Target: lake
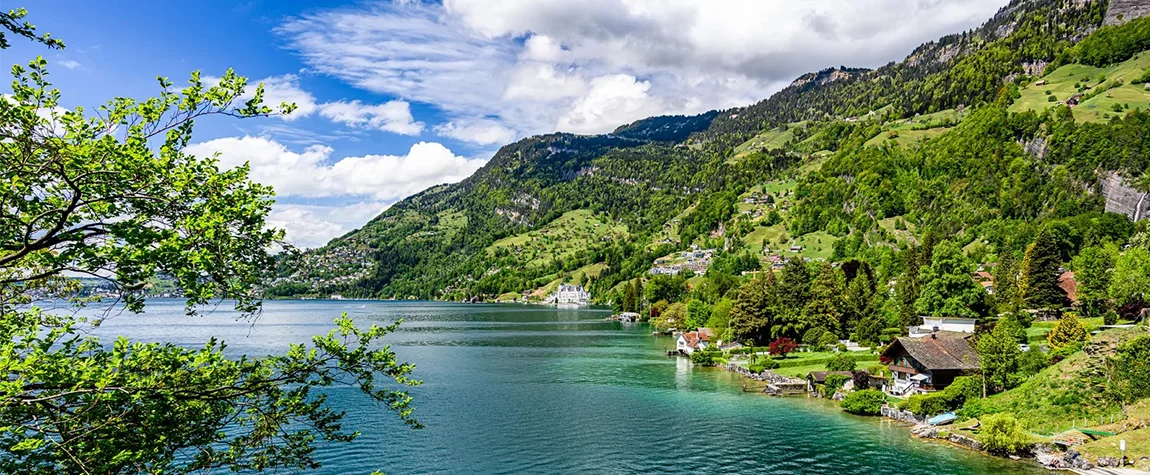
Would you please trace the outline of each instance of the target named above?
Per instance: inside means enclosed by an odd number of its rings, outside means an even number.
[[[166,341],[197,348],[214,335],[226,341],[230,352],[260,355],[283,352],[289,343],[307,341],[311,335],[328,332],[335,317],[345,311],[361,325],[384,324],[403,318],[405,323],[387,339],[400,358],[417,365],[415,376],[425,383],[413,390],[415,415],[427,428],[408,430],[394,415],[348,388],[331,389],[329,401],[347,411],[345,426],[364,433],[353,443],[321,446],[318,453],[325,467],[314,473],[369,473],[377,468],[391,474],[455,473],[666,473],[872,474],[876,473],[921,474],[1049,473],[1034,465],[993,458],[949,446],[911,439],[905,425],[848,415],[829,402],[799,398],[780,399],[741,391],[742,378],[715,368],[692,368],[686,359],[664,357],[663,350],[675,346],[669,337],[651,337],[649,326],[604,321],[609,310],[567,310],[536,306],[364,301],[267,301],[262,316],[255,322],[239,321],[225,304],[203,316],[185,317],[181,300],[151,300],[144,315],[122,314],[109,319],[95,333],[105,338],[123,334],[137,340]]]

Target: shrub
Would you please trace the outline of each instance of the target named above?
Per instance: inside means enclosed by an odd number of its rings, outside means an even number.
[[[832,332],[827,331],[823,333],[820,337],[818,341],[818,345],[825,348],[837,344],[838,340],[836,335]]]
[[[820,327],[816,327],[808,330],[803,334],[801,340],[803,344],[810,345],[815,345],[819,344],[819,341],[823,334],[826,333],[826,330]]]
[[[1021,424],[1011,414],[992,414],[983,417],[980,421],[982,425],[981,434],[984,447],[992,453],[1007,454],[1016,454],[1027,450],[1031,445],[1030,438],[1023,429]]]
[[[1047,96],[1047,101],[1050,102],[1057,102],[1057,100],[1056,96],[1050,95],[1051,96]]]
[[[1072,313],[1068,313],[1061,318],[1048,336],[1047,340],[1050,347],[1056,350],[1078,343],[1084,342],[1087,338],[1086,330],[1079,320]]]
[[[824,397],[830,398],[836,392],[843,387],[846,382],[852,379],[850,376],[833,374],[826,377],[823,389]]]
[[[854,371],[856,368],[856,363],[854,358],[844,353],[838,353],[829,360],[826,364],[826,369],[829,371]]]
[[[960,408],[968,401],[976,400],[981,397],[982,389],[981,379],[973,376],[962,376],[955,379],[953,383],[942,391],[920,395],[912,396],[900,404],[900,408],[910,411],[918,415],[929,416],[940,414]]]
[[[1144,335],[1119,345],[1116,354],[1110,358],[1110,366],[1113,372],[1110,382],[1110,390],[1120,402],[1131,402],[1144,398],[1150,397],[1150,336]]]
[[[1117,313],[1113,310],[1109,310],[1102,315],[1104,325],[1113,325],[1117,324],[1119,317]]]
[[[1036,374],[1048,365],[1051,358],[1036,345],[1031,347],[1028,351],[1022,353],[1019,357],[1018,364],[1020,374],[1026,377]]]
[[[692,363],[707,366],[713,365],[717,359],[722,358],[722,352],[717,346],[711,345],[701,350],[693,352],[690,357]]]
[[[882,407],[886,400],[885,396],[881,391],[873,389],[866,389],[851,392],[841,401],[840,406],[848,413],[860,415],[879,415]]]

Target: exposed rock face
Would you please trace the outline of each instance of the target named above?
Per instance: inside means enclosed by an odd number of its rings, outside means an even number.
[[[1128,186],[1117,173],[1112,172],[1102,180],[1102,191],[1106,201],[1105,206],[1105,211],[1125,214],[1135,221],[1150,218],[1150,193],[1143,193]]]
[[[1109,25],[1119,25],[1128,21],[1150,15],[1150,0],[1110,0],[1104,24]]]

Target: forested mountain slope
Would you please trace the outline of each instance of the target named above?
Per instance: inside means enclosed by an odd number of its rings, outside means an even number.
[[[721,249],[710,269],[732,275],[768,265],[766,246],[797,243],[823,247],[818,257],[902,260],[886,254],[931,235],[964,235],[967,243],[982,242],[995,250],[1017,249],[1030,240],[1042,222],[1066,219],[1120,221],[1120,217],[1103,215],[1098,178],[1113,170],[1135,184],[1147,167],[1147,113],[1138,111],[1140,98],[1106,97],[1121,110],[1087,122],[1062,103],[1070,98],[1029,99],[1038,76],[1064,68],[1140,64],[1137,53],[1150,48],[1145,18],[1099,29],[1107,16],[1107,1],[1057,0],[1013,0],[982,27],[922,45],[903,60],[874,70],[835,68],[805,75],[772,97],[751,106],[687,117],[657,117],[622,126],[609,135],[552,134],[527,138],[501,148],[487,165],[460,183],[435,187],[397,203],[365,226],[316,250],[282,259],[273,295],[329,294],[386,298],[486,298],[535,290],[565,279],[585,280],[598,300],[618,298],[620,283],[646,273],[657,259],[694,244]],[[556,236],[579,236],[581,248],[559,250]],[[1114,226],[1117,234],[1134,232],[1129,221]],[[597,235],[595,226],[609,226],[622,232]],[[556,219],[582,209],[581,219]],[[1092,90],[1109,90],[1091,81]]]

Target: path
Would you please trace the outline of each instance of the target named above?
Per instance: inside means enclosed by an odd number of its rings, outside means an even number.
[[[1081,475],[1150,475],[1150,472],[1132,469],[1122,468],[1095,468],[1090,470],[1078,469],[1070,469],[1071,472]]]

